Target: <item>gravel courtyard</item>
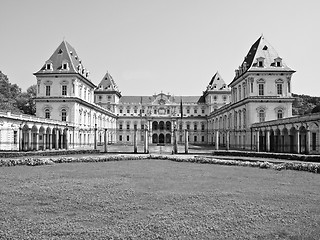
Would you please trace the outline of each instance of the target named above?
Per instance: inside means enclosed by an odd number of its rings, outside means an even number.
[[[320,239],[320,175],[306,172],[290,171],[276,171],[253,168],[174,162],[163,160],[138,160],[131,161],[92,163],[75,163],[33,167],[21,166],[0,168],[0,239]]]

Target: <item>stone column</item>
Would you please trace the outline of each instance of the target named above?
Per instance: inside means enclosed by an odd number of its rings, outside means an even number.
[[[94,148],[96,151],[97,147],[97,124],[95,124],[94,133]]]
[[[217,129],[216,133],[216,137],[215,135],[216,138],[215,143],[215,150],[219,150],[219,132]]]
[[[35,150],[38,151],[39,149],[39,133],[37,129],[37,132],[35,134],[36,138],[35,136]]]
[[[44,132],[43,137],[43,150],[46,150],[46,146],[47,142],[46,143],[47,138],[46,140],[47,136]]]
[[[186,128],[185,133],[185,153],[188,154],[188,144],[189,146],[188,139],[188,131]]]
[[[310,138],[311,133],[310,135],[310,130],[311,129],[307,128],[306,133],[306,154],[310,154],[310,140],[311,136]]]
[[[152,143],[152,127],[151,120],[148,120],[148,131],[149,129],[148,133],[149,135],[148,134],[149,139],[149,143]]]
[[[22,151],[23,149],[23,134],[21,126],[19,129],[19,151]]]
[[[59,148],[59,139],[60,131],[59,133],[58,128],[56,128],[56,132],[55,137],[56,137],[55,141],[56,141],[55,145],[55,149],[58,150]]]
[[[144,145],[144,153],[149,153],[148,144],[148,131],[146,128],[145,130]]]
[[[27,146],[27,150],[29,150],[29,151],[33,149],[31,149],[32,135],[30,127],[27,131],[28,133],[27,138],[28,136]]]
[[[107,152],[108,136],[107,133],[107,129],[105,129],[104,136],[104,152]]]
[[[50,133],[49,134],[49,140],[48,138],[49,144],[49,150],[52,150],[52,146],[53,140],[52,132]]]
[[[65,146],[64,146],[67,151],[69,148],[69,132],[67,127],[65,130],[65,144],[64,142]]]
[[[299,154],[300,152],[300,132],[299,128],[296,132],[295,141],[296,151],[295,152]]]
[[[266,129],[266,151],[269,152],[270,152],[270,130],[268,129]]]
[[[173,138],[174,142],[172,143],[174,143],[173,150],[174,154],[177,154],[178,152],[177,137],[177,131],[175,128],[173,132],[174,136],[174,140]]]
[[[137,129],[134,129],[134,153],[137,153]]]
[[[256,132],[256,151],[259,152],[260,150],[260,133],[258,129]]]
[[[227,131],[226,134],[226,150],[229,150],[230,148],[230,131]]]

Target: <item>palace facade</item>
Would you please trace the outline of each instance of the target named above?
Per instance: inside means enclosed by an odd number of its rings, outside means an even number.
[[[133,142],[153,144],[172,144],[176,141],[181,144],[187,140],[193,144],[211,144],[217,148],[306,153],[319,153],[319,134],[320,116],[304,117],[302,122],[296,121],[292,114],[291,78],[295,71],[286,65],[282,58],[262,35],[251,47],[237,70],[234,78],[228,85],[217,71],[199,96],[175,96],[171,94],[161,93],[148,96],[127,96],[122,94],[111,74],[108,71],[97,86],[90,80],[89,71],[84,67],[82,62],[75,50],[69,43],[63,41],[35,75],[37,80],[36,114],[38,119],[43,119],[43,124],[24,123],[22,119],[20,125],[20,132],[16,138],[24,142],[18,150],[34,150],[55,148],[95,147],[104,142],[110,143],[133,144]],[[10,150],[17,149],[17,143],[16,147],[5,147]],[[4,149],[3,145],[0,140],[0,149]],[[60,123],[51,124],[52,120]]]

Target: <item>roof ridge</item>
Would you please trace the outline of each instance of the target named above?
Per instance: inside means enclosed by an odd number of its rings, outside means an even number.
[[[67,54],[68,56],[74,71],[78,72],[77,71],[75,65],[74,67],[74,62],[72,60],[72,56],[71,58],[70,53],[69,46],[70,46],[74,49],[64,38],[63,40],[63,44],[64,42],[67,52]]]

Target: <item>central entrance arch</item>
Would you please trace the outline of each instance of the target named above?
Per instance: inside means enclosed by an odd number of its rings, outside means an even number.
[[[164,144],[165,142],[165,138],[164,134],[160,133],[162,134],[159,134],[159,144]]]

